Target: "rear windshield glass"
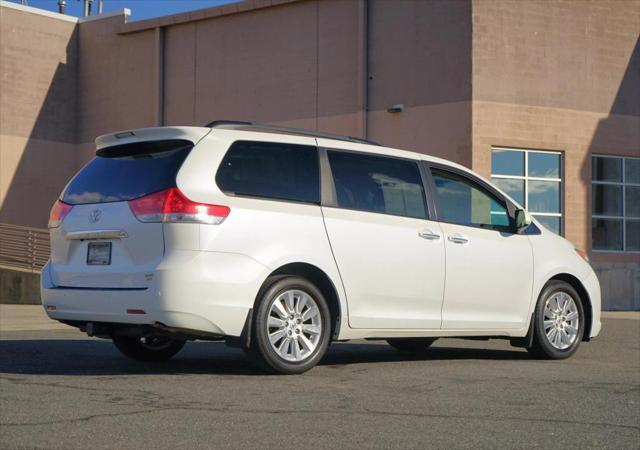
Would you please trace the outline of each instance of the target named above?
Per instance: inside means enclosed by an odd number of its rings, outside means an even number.
[[[175,186],[176,174],[193,146],[190,141],[180,140],[167,140],[133,143],[110,147],[97,151],[97,156],[86,165],[69,183],[62,194],[62,201],[71,204],[81,204],[126,201]]]
[[[221,190],[233,194],[304,202],[319,203],[320,195],[319,165],[317,148],[313,146],[297,145],[289,144],[239,141],[233,144],[221,164],[217,174],[216,181]]]

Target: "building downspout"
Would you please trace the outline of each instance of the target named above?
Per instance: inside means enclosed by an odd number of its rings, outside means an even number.
[[[360,124],[359,125],[361,137],[367,139],[369,134],[368,125],[369,82],[369,18],[370,0],[361,0],[359,4],[359,9],[358,13],[360,25],[360,32],[358,37],[359,41],[359,83],[360,85],[359,94]]]
[[[155,41],[156,81],[155,79],[156,99],[155,124],[157,126],[164,126],[165,118],[164,116],[165,92],[164,80],[165,76],[165,66],[164,62],[165,48],[165,31],[163,27],[157,27],[155,30]]]

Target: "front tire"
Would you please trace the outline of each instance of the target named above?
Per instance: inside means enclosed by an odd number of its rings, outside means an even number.
[[[295,276],[285,276],[266,281],[267,288],[260,296],[254,317],[253,338],[250,352],[268,371],[284,374],[296,374],[304,372],[315,366],[324,355],[330,340],[331,328],[331,318],[328,306],[320,290],[306,279]]]
[[[533,345],[527,350],[536,357],[543,359],[564,359],[569,357],[577,350],[583,337],[585,324],[585,315],[579,295],[573,287],[566,282],[555,280],[548,283],[540,294],[534,313]]]
[[[180,351],[185,344],[185,340],[176,340],[163,336],[138,337],[120,336],[113,336],[112,339],[114,344],[122,354],[134,360],[148,362],[159,362],[168,360]]]

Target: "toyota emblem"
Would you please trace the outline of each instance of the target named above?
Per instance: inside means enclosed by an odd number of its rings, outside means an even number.
[[[92,211],[89,216],[89,220],[91,223],[95,223],[99,221],[101,218],[102,212],[100,209],[96,209]]]

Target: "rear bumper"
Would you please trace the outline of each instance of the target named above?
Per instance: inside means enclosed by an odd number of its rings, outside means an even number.
[[[49,263],[43,268],[41,278],[41,296],[43,305],[48,316],[56,320],[84,322],[97,322],[144,325],[163,325],[167,327],[194,330],[224,336],[240,336],[248,313],[252,307],[259,288],[269,272],[266,267],[243,255],[211,252],[178,251],[164,258],[154,272],[153,280],[148,289],[100,289],[58,288],[52,281]]]

